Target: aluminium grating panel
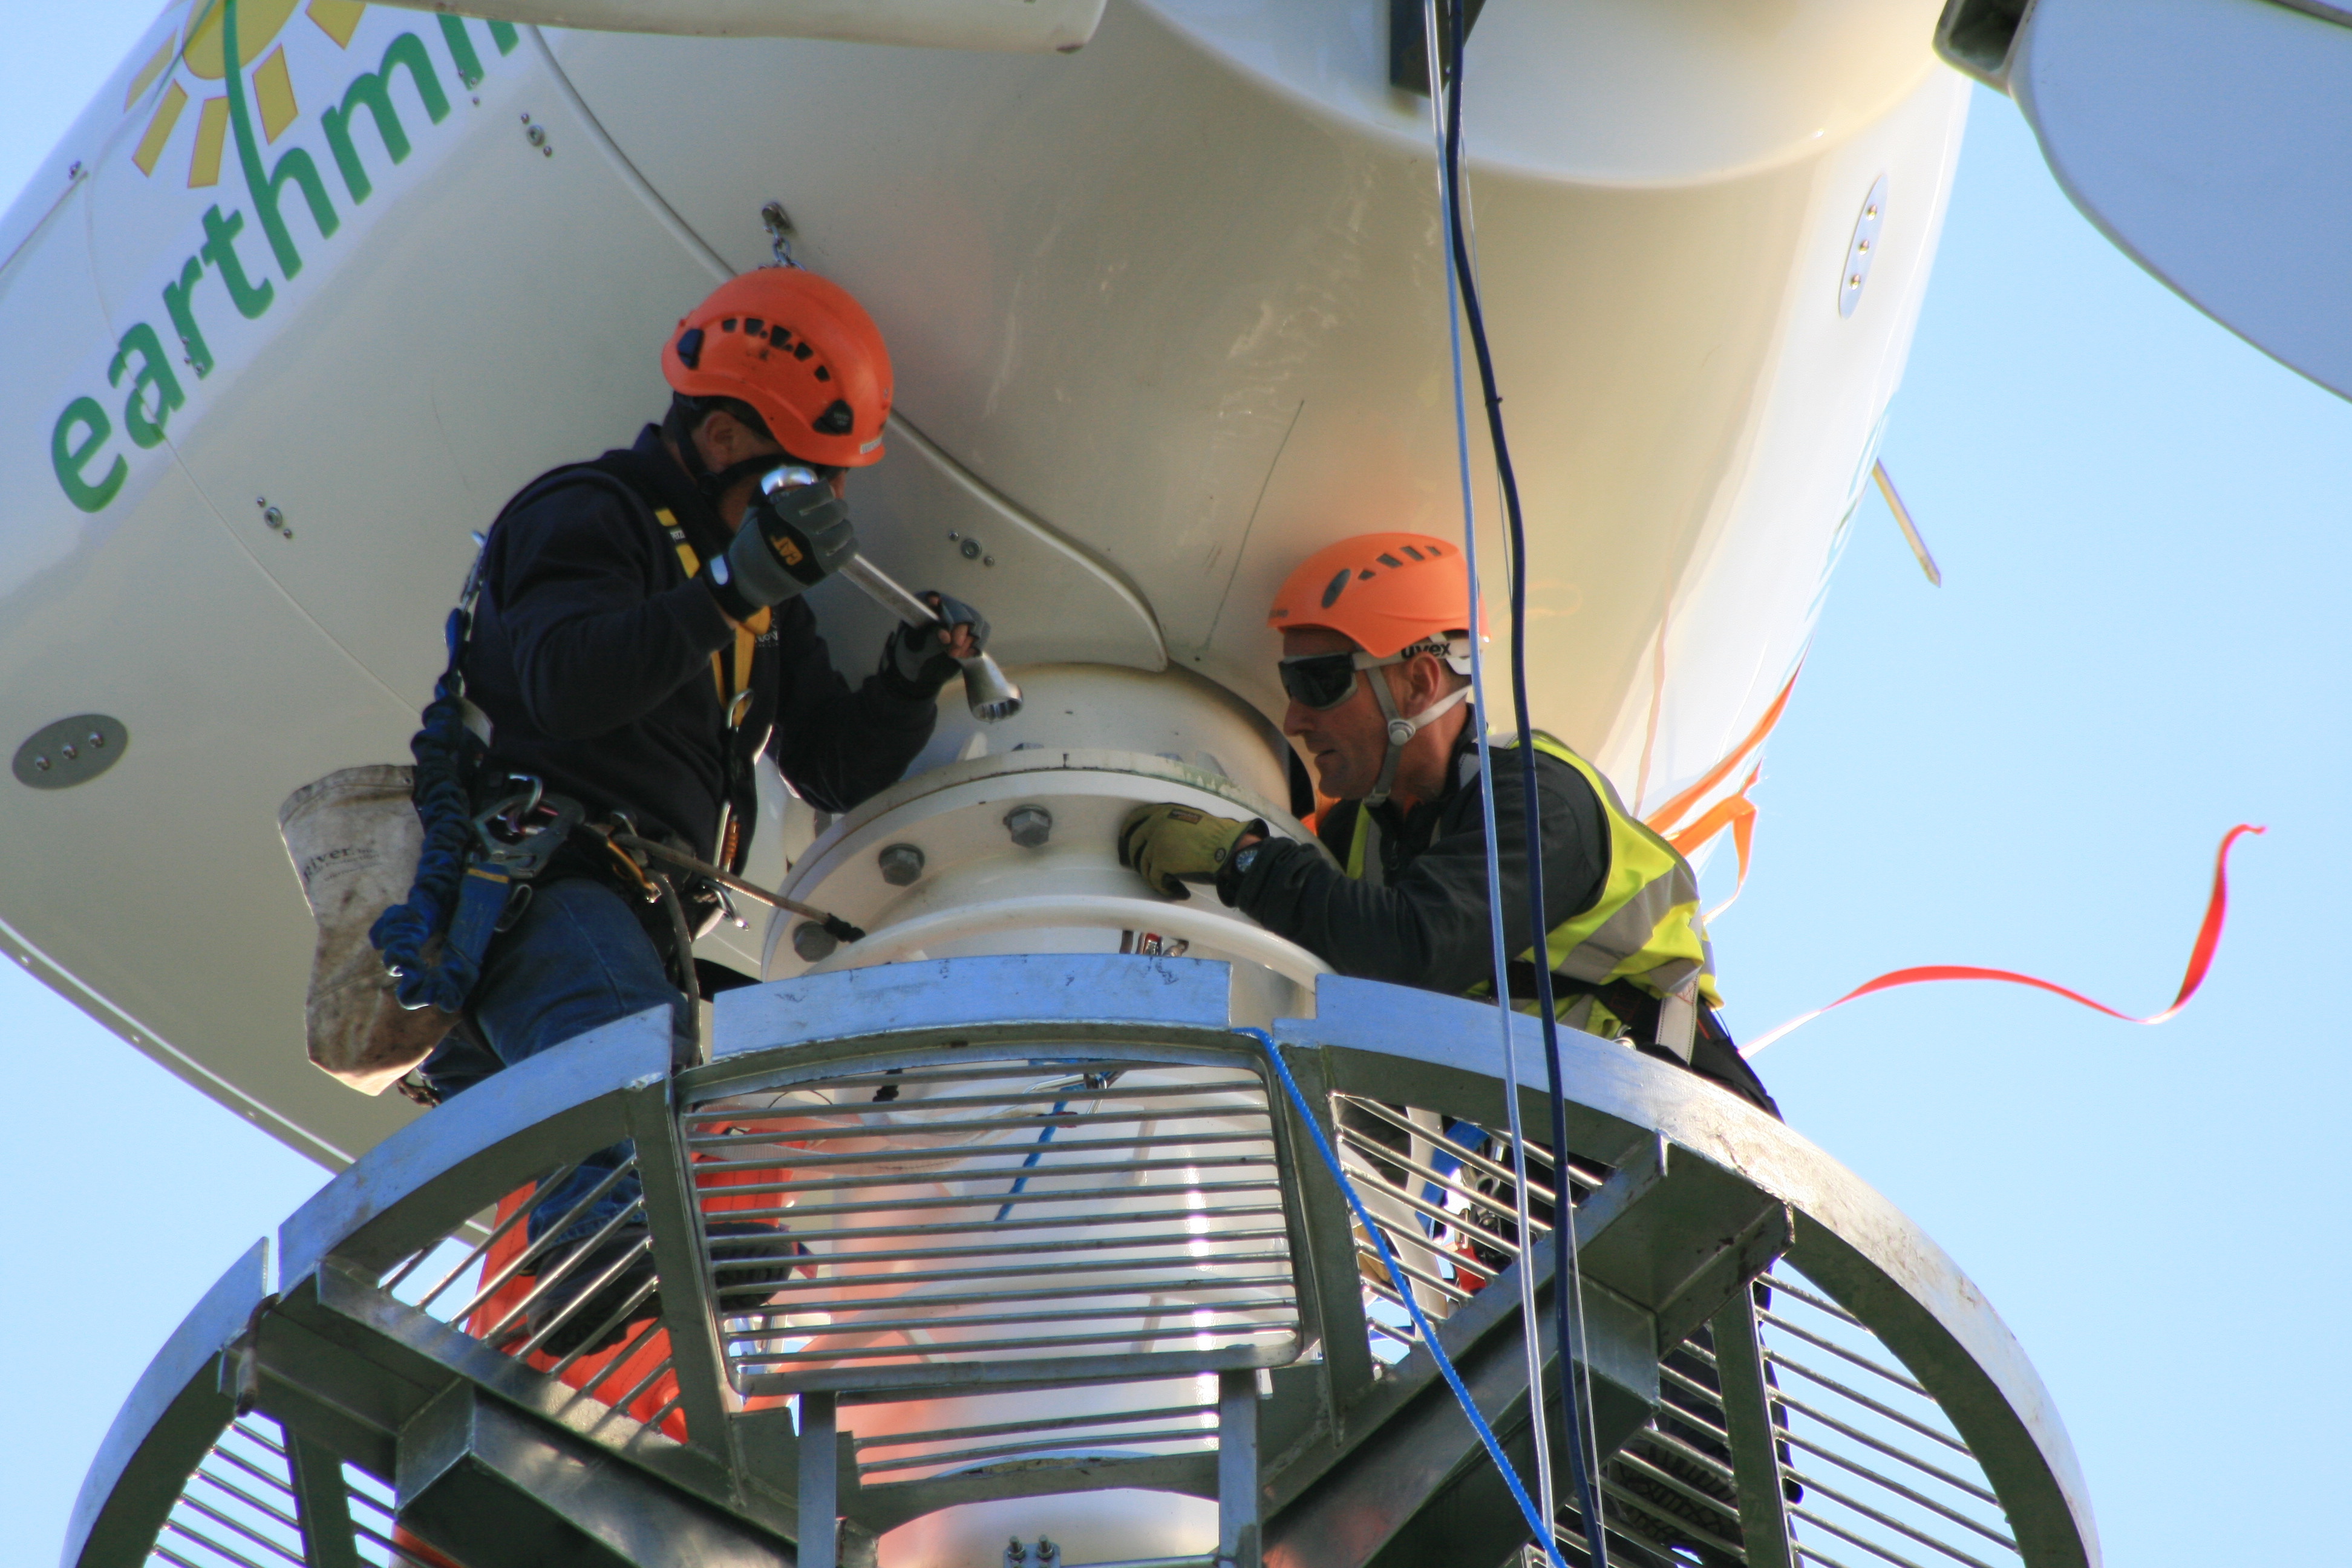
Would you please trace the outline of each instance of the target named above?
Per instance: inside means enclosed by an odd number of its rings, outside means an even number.
[[[1198,1051],[1173,1061],[1060,1043],[946,1048],[836,1065],[828,1072],[699,1101],[683,1113],[728,1374],[740,1394],[972,1386],[1048,1377],[1118,1380],[1289,1363],[1300,1354],[1303,1334],[1268,1086],[1246,1056]]]

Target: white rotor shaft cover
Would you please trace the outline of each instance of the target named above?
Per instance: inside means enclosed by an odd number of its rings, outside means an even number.
[[[1236,964],[1236,1004],[1309,1006],[1313,980],[1328,966],[1198,888],[1187,901],[1162,898],[1118,861],[1118,831],[1136,806],[1169,801],[1227,817],[1265,819],[1275,836],[1312,843],[1313,836],[1276,802],[1288,793],[1283,744],[1264,720],[1225,691],[1176,670],[1155,675],[1105,666],[1039,666],[1019,672],[1031,699],[1019,717],[985,729],[943,706],[940,734],[910,776],[835,823],[789,871],[781,891],[866,928],[868,936],[809,960],[794,951],[792,916],[771,920],[761,967],[770,981],[808,972],[979,953],[1113,951],[1219,958]],[[919,854],[920,873],[908,884],[885,879],[883,854],[907,845]]]

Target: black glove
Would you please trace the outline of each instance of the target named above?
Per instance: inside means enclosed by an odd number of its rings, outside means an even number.
[[[931,697],[961,668],[941,637],[939,625],[920,626],[901,624],[887,640],[884,657],[885,667],[905,686]],[[933,590],[917,595],[939,611],[941,620],[950,626],[969,626],[974,653],[983,651],[990,629],[988,621],[977,610],[959,600]]]
[[[708,563],[702,574],[725,611],[737,621],[748,620],[761,610],[813,587],[857,551],[857,541],[845,505],[824,484],[811,484],[752,498],[724,556]]]

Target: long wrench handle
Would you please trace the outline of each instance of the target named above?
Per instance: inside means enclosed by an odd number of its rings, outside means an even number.
[[[937,611],[862,555],[853,555],[836,569],[838,574],[849,580],[908,626],[921,627],[946,626]],[[967,700],[974,716],[992,723],[1019,711],[1023,700],[1020,689],[1007,679],[990,655],[983,653],[959,660],[965,674]]]
[[[863,556],[853,554],[836,569],[839,574],[851,581],[905,624],[918,627],[941,625],[940,613]]]

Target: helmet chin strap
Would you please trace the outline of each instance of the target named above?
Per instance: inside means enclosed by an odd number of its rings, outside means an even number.
[[[1374,788],[1362,798],[1366,807],[1385,804],[1391,792],[1403,749],[1419,731],[1467,699],[1472,689],[1465,684],[1410,718],[1399,715],[1388,682],[1370,668],[1361,672],[1369,681],[1386,724],[1386,751]]]

